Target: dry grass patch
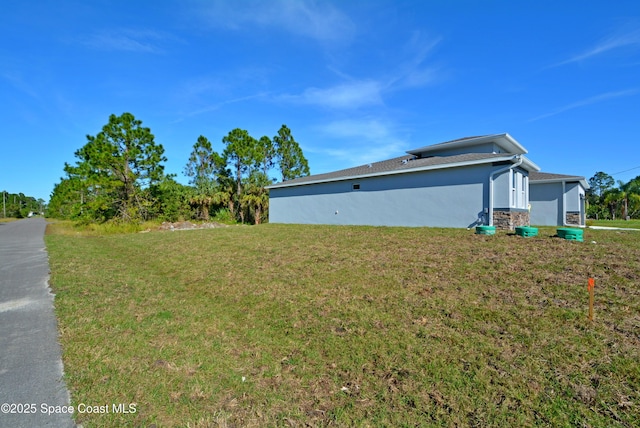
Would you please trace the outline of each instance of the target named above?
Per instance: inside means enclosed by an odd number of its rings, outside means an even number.
[[[504,233],[483,237],[464,230],[274,225],[93,237],[59,234],[53,228],[47,238],[67,376],[74,403],[137,402],[137,414],[79,415],[78,421],[90,426],[423,426],[440,425],[525,426],[536,425],[635,426],[640,420],[640,289],[640,242],[634,232],[586,231],[584,244],[551,238],[555,230],[541,228],[539,237],[526,239]],[[596,321],[588,323],[586,282],[590,274],[596,278]]]

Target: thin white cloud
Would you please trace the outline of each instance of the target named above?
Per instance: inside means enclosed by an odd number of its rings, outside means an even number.
[[[377,141],[388,140],[392,134],[388,124],[378,119],[345,119],[331,122],[321,128],[322,132],[333,137],[342,138],[364,138],[368,140],[373,140]]]
[[[161,44],[168,39],[172,39],[172,37],[160,32],[148,30],[118,29],[98,31],[81,39],[80,43],[93,49],[112,51],[123,51],[143,53],[163,53],[164,49]]]
[[[14,87],[24,93],[35,99],[39,99],[40,98],[38,93],[33,86],[26,82],[19,73],[6,71],[1,74],[0,73],[0,77],[7,81]]]
[[[223,96],[227,96],[232,93],[234,88],[238,88],[244,91],[250,90],[254,87],[263,87],[267,84],[270,72],[269,68],[257,66],[246,66],[242,67],[219,71],[211,74],[192,77],[180,84],[179,90],[182,95],[186,97],[194,97],[212,94]]]
[[[378,161],[400,155],[406,150],[407,144],[399,135],[398,129],[392,124],[376,118],[364,118],[362,119],[348,119],[334,121],[318,128],[319,134],[324,136],[329,140],[337,141],[344,140],[345,144],[336,145],[336,143],[330,147],[310,147],[305,149],[311,152],[320,153],[340,161],[348,167]]]
[[[344,109],[356,109],[384,105],[384,95],[397,91],[419,88],[432,84],[441,79],[442,74],[440,69],[425,63],[430,54],[440,42],[442,38],[427,38],[421,32],[416,32],[406,45],[399,49],[399,60],[390,62],[394,65],[390,69],[376,77],[365,79],[357,79],[334,67],[328,67],[345,83],[339,83],[325,88],[309,87],[300,94],[294,95],[282,95],[277,99],[294,103],[319,106],[327,108]]]
[[[285,95],[278,97],[281,100],[288,101],[293,103],[311,105],[329,108],[342,109],[355,109],[383,104],[381,93],[381,84],[373,80],[364,80],[340,84],[326,88],[319,88],[313,87],[307,88],[301,95]]]
[[[435,68],[425,68],[421,69],[416,69],[412,70],[404,76],[399,82],[402,86],[397,89],[412,88],[418,88],[426,86],[432,84],[437,81],[441,79],[442,76],[439,69]]]
[[[397,89],[423,87],[430,84],[439,79],[440,75],[439,70],[431,65],[425,65],[425,62],[431,53],[442,40],[442,37],[430,38],[426,36],[421,32],[416,31],[403,49],[403,54],[407,59],[400,61],[399,66],[393,72],[392,77],[387,84],[388,88]]]
[[[577,62],[583,61],[610,51],[626,47],[640,47],[640,28],[636,28],[620,32],[619,32],[600,41],[594,46],[583,52],[551,66],[551,67],[555,67]]]
[[[219,0],[206,3],[198,12],[209,25],[241,31],[250,29],[252,25],[280,29],[296,35],[307,37],[320,42],[342,42],[351,40],[355,31],[355,26],[349,17],[329,2],[289,0],[276,0],[268,1],[248,0],[232,2],[225,0]]]
[[[192,78],[180,85],[179,90],[182,97],[191,98],[200,96],[204,94],[215,94],[224,92],[230,86],[223,78],[216,76],[202,76],[200,77]]]
[[[182,121],[186,117],[190,117],[195,116],[217,110],[227,105],[234,104],[266,97],[268,94],[265,92],[254,94],[220,101],[202,108],[185,113],[181,118],[178,119],[173,123]]]
[[[622,91],[609,92],[588,98],[562,107],[548,113],[537,116],[529,120],[528,122],[533,122],[559,114],[570,110],[595,104],[611,99],[634,95],[640,92],[640,89],[631,89]]]
[[[176,104],[183,106],[180,121],[185,117],[195,116],[220,109],[227,105],[253,100],[274,100],[268,90],[263,90],[267,85],[269,70],[261,67],[247,67],[227,70],[216,73],[189,78],[177,85],[173,92],[173,96]],[[252,95],[243,95],[248,93]]]

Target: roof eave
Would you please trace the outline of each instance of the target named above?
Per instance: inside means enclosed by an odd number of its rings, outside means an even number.
[[[346,176],[325,179],[305,181],[306,182],[286,184],[288,182],[283,182],[264,187],[268,189],[302,186],[307,185],[323,183],[343,181],[400,174],[450,168],[470,166],[489,163],[510,161],[515,163],[517,157],[509,154],[505,156],[480,159],[469,161],[424,166],[422,167],[412,168],[358,175]],[[539,170],[537,166],[525,158],[524,161],[532,165]]]
[[[585,190],[589,190],[590,186],[584,178],[576,176],[577,177],[569,177],[557,178],[543,179],[531,180],[531,183],[550,183],[575,182],[579,182]]]
[[[525,169],[529,171],[530,172],[536,172],[540,171],[541,168],[536,164],[527,158],[523,156],[522,155],[523,161],[523,165],[526,165]]]
[[[415,155],[422,153],[427,153],[435,151],[439,151],[445,149],[452,149],[485,143],[494,142],[511,154],[527,154],[528,152],[523,146],[507,133],[500,134],[495,134],[459,140],[448,143],[442,143],[434,145],[426,146],[420,148],[407,151],[407,153]]]

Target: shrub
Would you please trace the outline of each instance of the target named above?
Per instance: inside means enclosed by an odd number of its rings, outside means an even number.
[[[234,223],[235,221],[233,214],[226,208],[221,208],[215,212],[214,217],[213,215],[213,220],[223,223]]]

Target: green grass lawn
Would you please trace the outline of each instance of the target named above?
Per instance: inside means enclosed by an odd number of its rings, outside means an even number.
[[[92,236],[71,232],[66,224],[52,224],[46,237],[67,382],[74,404],[136,403],[135,414],[75,414],[84,427],[154,426],[158,427],[323,426],[639,426],[640,416],[640,240],[636,232],[585,230],[585,243],[552,238],[556,228],[541,228],[538,238],[523,238],[499,231],[495,236],[474,235],[473,231],[446,229],[268,225],[207,230]],[[595,321],[588,322],[587,279],[595,276]]]
[[[630,220],[588,220],[588,225],[602,226],[624,228],[629,228],[640,229],[640,220],[636,219],[632,219]]]

